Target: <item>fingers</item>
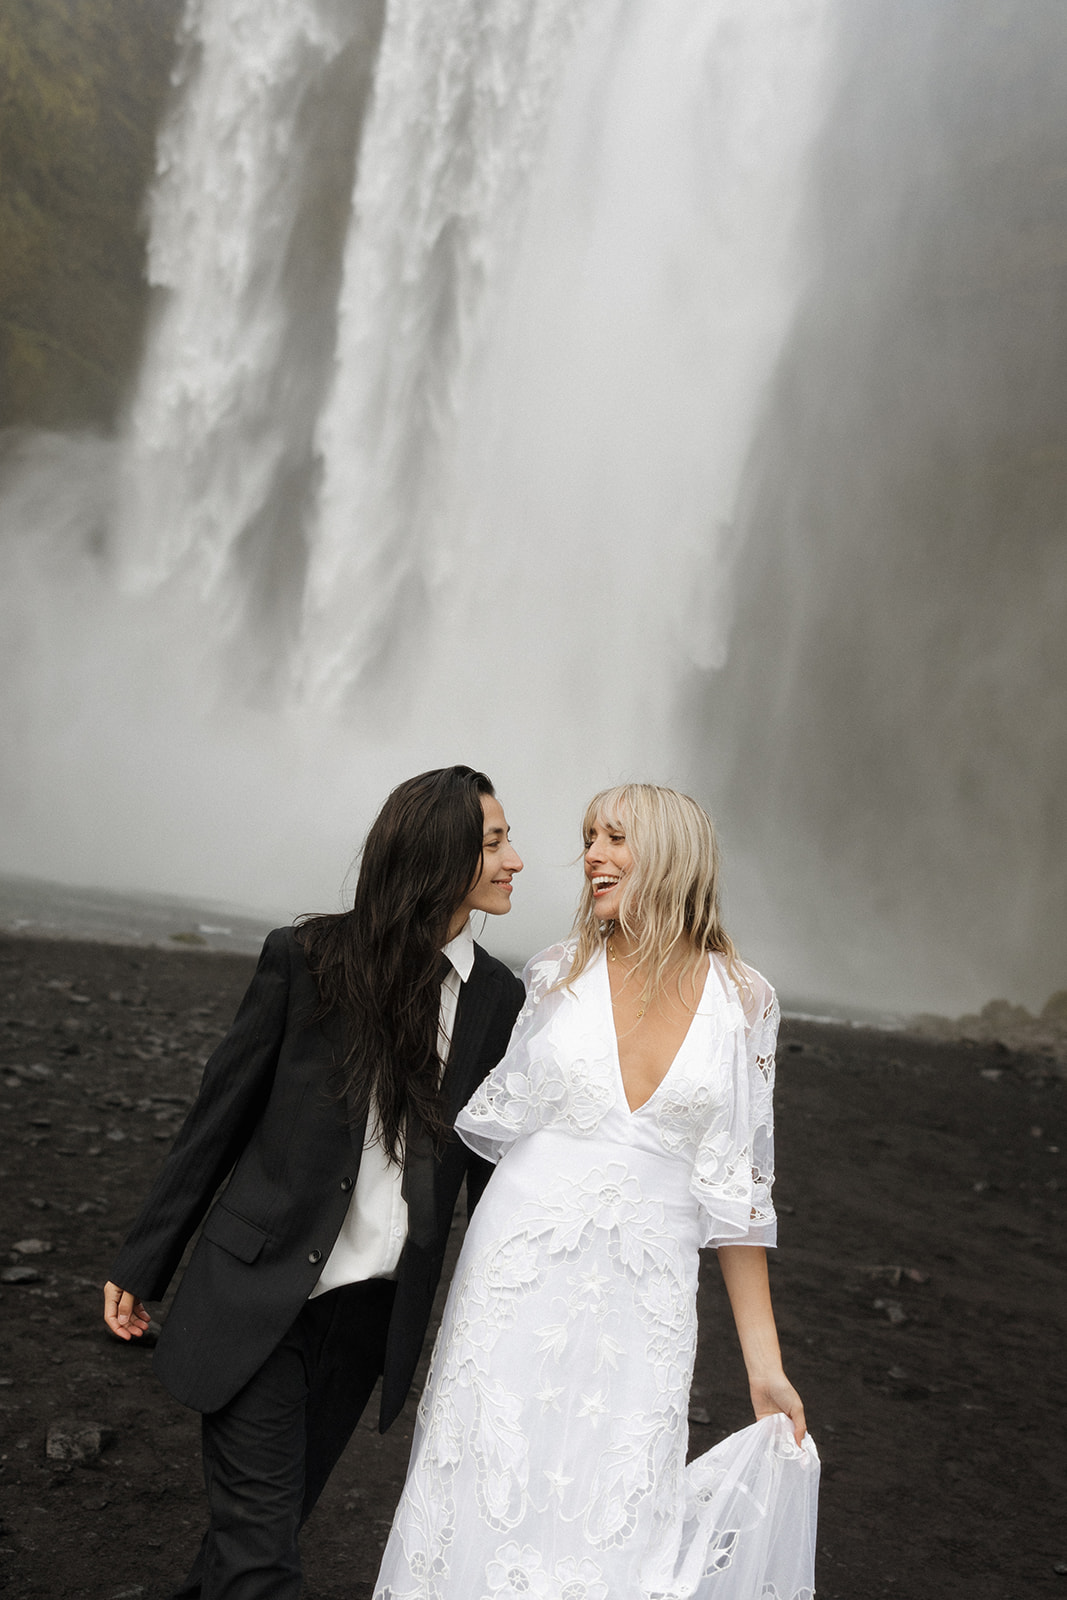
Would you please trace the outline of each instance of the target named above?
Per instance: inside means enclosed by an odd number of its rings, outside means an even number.
[[[143,1305],[130,1291],[123,1291],[118,1285],[108,1282],[104,1289],[104,1320],[109,1329],[117,1336],[128,1342],[133,1337],[141,1337],[149,1325],[150,1317]]]
[[[787,1382],[783,1385],[768,1386],[753,1395],[754,1410],[757,1418],[773,1413],[784,1413],[793,1425],[794,1438],[798,1446],[802,1443],[807,1431],[805,1414],[803,1404],[795,1390]]]
[[[134,1335],[140,1337],[147,1329],[151,1320],[150,1314],[139,1300],[135,1300],[132,1311],[129,1326]]]
[[[114,1333],[124,1338],[130,1337],[124,1328],[120,1328],[118,1321],[119,1307],[123,1292],[118,1286],[109,1281],[104,1286],[104,1305],[103,1314],[106,1325]]]
[[[806,1434],[806,1419],[803,1405],[798,1394],[790,1385],[786,1392],[781,1398],[780,1409],[786,1414],[793,1425],[795,1443],[800,1446]]]

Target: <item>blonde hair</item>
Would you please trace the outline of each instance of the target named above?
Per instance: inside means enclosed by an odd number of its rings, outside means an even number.
[[[659,992],[668,966],[681,944],[685,955],[677,981],[693,970],[707,951],[723,955],[730,976],[740,989],[747,988],[733,943],[722,926],[719,900],[720,850],[711,818],[693,798],[671,789],[649,784],[629,783],[600,792],[589,802],[583,821],[583,845],[587,846],[594,822],[624,834],[634,863],[622,880],[618,921],[603,923],[596,917],[591,886],[587,880],[572,927],[578,943],[566,983],[570,983],[589,965],[617,927],[635,942],[634,964],[646,973],[645,1000]]]

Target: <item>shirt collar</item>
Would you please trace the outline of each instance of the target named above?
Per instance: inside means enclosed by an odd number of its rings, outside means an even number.
[[[475,946],[469,918],[458,934],[444,946],[442,953],[450,962],[463,983],[469,979],[475,960]]]

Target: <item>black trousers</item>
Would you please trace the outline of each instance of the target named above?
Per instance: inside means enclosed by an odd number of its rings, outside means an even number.
[[[297,1600],[303,1582],[297,1536],[361,1416],[383,1366],[387,1329],[396,1285],[383,1280],[371,1280],[330,1291],[307,1302],[276,1349],[244,1388],[222,1410],[202,1415],[203,1458],[210,1522],[194,1565],[172,1600]]]

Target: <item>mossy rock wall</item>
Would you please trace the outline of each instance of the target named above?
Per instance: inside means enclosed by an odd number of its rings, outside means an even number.
[[[140,352],[148,291],[144,275],[143,197],[152,173],[156,129],[169,87],[181,0],[6,0],[0,11],[0,425],[110,427]]]

